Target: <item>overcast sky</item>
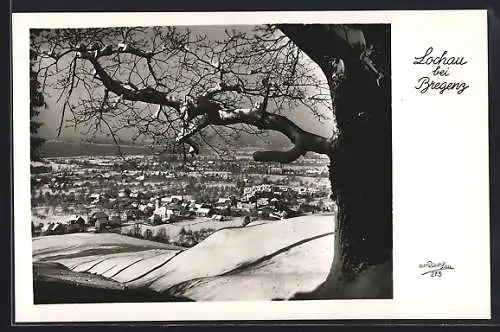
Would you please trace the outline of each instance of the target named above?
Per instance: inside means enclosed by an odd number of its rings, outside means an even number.
[[[49,139],[57,139],[57,129],[61,116],[62,106],[64,98],[58,103],[56,94],[53,94],[45,99],[49,109],[42,110],[38,120],[44,124],[40,129],[39,134],[43,137]],[[297,108],[289,112],[287,116],[305,130],[327,137],[331,136],[333,124],[331,118],[324,120],[322,124],[312,116],[310,112],[305,109]],[[194,32],[203,32],[209,38],[214,40],[223,38],[225,28],[250,31],[254,26],[236,26],[232,27],[224,26],[194,26],[189,28]],[[74,128],[65,128],[62,133],[59,139],[78,139],[85,137],[82,133],[83,129],[72,130]],[[330,110],[324,110],[321,112],[324,116],[331,117]],[[324,80],[322,72],[317,67],[317,75]]]

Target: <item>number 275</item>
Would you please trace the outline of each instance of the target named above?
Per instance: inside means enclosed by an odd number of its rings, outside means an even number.
[[[431,273],[431,277],[440,277],[442,276],[441,271],[434,271]]]

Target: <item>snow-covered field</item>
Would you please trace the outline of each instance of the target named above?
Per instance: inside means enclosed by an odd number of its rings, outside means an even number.
[[[199,301],[216,300],[257,300],[286,299],[292,297],[295,293],[311,291],[327,278],[333,256],[333,236],[334,224],[332,215],[315,215],[272,222],[257,223],[246,227],[225,229],[216,232],[192,248],[183,249],[164,244],[122,236],[117,234],[73,234],[37,238],[33,240],[33,259],[60,263],[75,272],[90,272],[119,282],[130,288],[148,288],[161,293],[186,297]]]
[[[89,233],[77,233],[71,234],[46,236],[33,238],[32,245],[33,261],[44,260],[56,260],[59,258],[82,257],[96,255],[103,255],[111,253],[129,253],[133,252],[153,249],[178,250],[179,248],[171,245],[150,241],[128,237],[112,233],[103,233],[99,234]]]
[[[203,278],[191,280],[179,284],[169,290],[169,294],[174,295],[179,294],[197,301],[223,300],[258,300],[287,299],[293,297],[298,291],[303,292],[312,291],[327,278],[333,251],[333,235],[328,235],[294,247],[282,253],[273,256],[266,260],[252,264],[244,268],[220,276]]]

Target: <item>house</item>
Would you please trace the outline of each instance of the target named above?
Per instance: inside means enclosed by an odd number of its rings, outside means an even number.
[[[49,231],[51,235],[60,235],[65,233],[66,231],[66,225],[60,223],[56,223],[54,224],[53,224]]]
[[[159,202],[164,203],[172,203],[172,196],[165,196],[167,197],[162,197],[159,201]]]
[[[172,220],[175,218],[175,214],[173,210],[169,209],[165,206],[162,206],[155,209],[151,217],[149,217],[150,222],[154,223],[154,222],[158,220],[162,222],[164,222]]]
[[[218,221],[224,221],[224,216],[222,215],[214,214],[212,217],[213,220]]]
[[[185,200],[189,200],[188,197],[185,197],[181,195],[172,195],[170,198],[173,203],[181,202]]]
[[[167,208],[172,210],[174,215],[177,217],[188,217],[192,215],[192,210],[190,209],[190,205],[189,203],[185,203],[183,204],[173,204],[167,205]]]
[[[101,195],[97,193],[92,193],[94,194],[91,194],[89,198],[94,202],[98,202],[100,200],[101,196]]]
[[[51,230],[53,226],[53,223],[46,223],[48,224],[44,224],[41,228],[40,231],[42,235],[49,235]]]
[[[86,221],[82,216],[76,215],[69,215],[65,216],[58,216],[51,219],[51,222],[54,226],[49,231],[50,233],[55,234],[59,234],[77,232],[83,232]],[[62,226],[56,226],[60,224]]]
[[[196,203],[195,205],[194,203],[194,207],[195,209],[206,208],[210,208],[210,205],[206,203]]]
[[[281,200],[277,198],[272,198],[269,202],[272,207],[276,209],[281,209],[282,207],[286,206],[286,200]]]
[[[271,165],[268,169],[268,173],[271,174],[283,174],[283,168],[279,167],[271,167]]]
[[[94,226],[96,227],[91,227],[87,229],[89,230],[93,230],[98,231],[104,229],[109,229],[120,226],[121,224],[121,219],[119,214],[115,214],[106,219],[104,219],[104,218],[96,220]]]
[[[191,208],[192,204],[194,207],[194,204],[190,202],[184,202],[186,203],[182,203],[180,206],[180,207],[183,211],[187,211]]]
[[[193,198],[192,195],[171,195],[173,196],[169,196],[161,198],[161,202],[169,204],[172,203],[189,202],[194,199]]]
[[[245,187],[243,190],[243,195],[245,196],[249,196],[253,194],[254,192],[253,187]]]
[[[124,221],[132,221],[137,219],[137,213],[133,210],[126,210],[122,212],[121,216],[121,220]]]
[[[236,209],[245,210],[249,210],[253,208],[254,206],[254,204],[245,202],[237,202],[236,207]]]
[[[280,211],[276,211],[269,214],[269,218],[270,217],[274,219],[285,219],[289,217],[290,213],[288,211],[284,210]]]
[[[86,221],[82,216],[74,216],[66,222],[66,232],[83,232],[85,231],[85,227]]]
[[[129,195],[130,198],[139,198],[143,197],[143,196],[142,192],[131,192]]]
[[[221,211],[229,210],[231,207],[231,205],[230,204],[222,205],[217,204],[216,206],[215,204],[215,209]]]
[[[270,201],[268,198],[258,198],[257,201],[257,206],[268,206]]]
[[[170,211],[172,215],[177,216],[181,216],[185,211],[185,210],[181,205],[175,204],[168,204],[167,206],[166,204],[167,211]]]
[[[230,198],[219,198],[216,204],[219,205],[230,205],[232,203],[232,199]]]
[[[196,210],[196,216],[201,217],[207,217],[211,214],[212,210],[209,208],[201,208],[201,207]]]
[[[60,223],[51,222],[46,224],[41,228],[41,234],[46,235],[57,235],[64,234],[66,230],[64,225]]]
[[[98,221],[100,224],[107,223],[109,219],[109,216],[105,213],[101,211],[97,211],[92,214],[89,219],[89,224],[91,225],[95,225]]]

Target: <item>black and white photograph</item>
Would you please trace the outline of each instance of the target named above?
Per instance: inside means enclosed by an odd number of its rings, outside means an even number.
[[[13,279],[15,319],[19,324],[109,322],[268,322],[386,319],[491,319],[491,299],[488,71],[488,11],[484,10],[372,11],[158,12],[16,13],[12,16],[13,88]]]
[[[31,28],[29,32],[31,240],[34,304],[329,300],[346,299],[393,299],[393,196],[391,52],[391,24],[273,23],[252,25],[177,25],[58,28]]]

